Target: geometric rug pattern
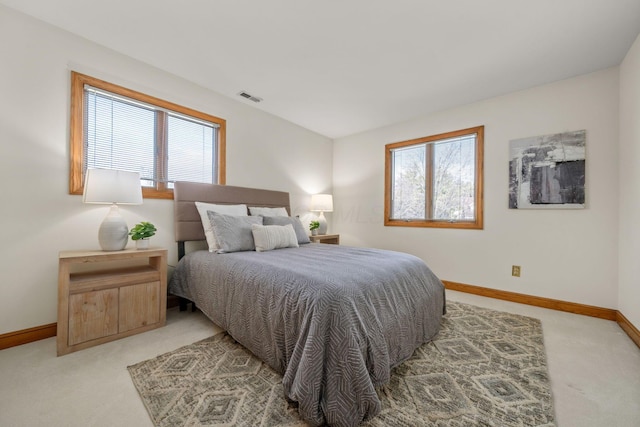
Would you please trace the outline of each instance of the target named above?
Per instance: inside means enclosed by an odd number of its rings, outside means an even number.
[[[554,413],[541,325],[538,319],[447,301],[447,311],[436,339],[417,348],[412,357],[393,370],[390,382],[377,391],[383,408],[377,416],[361,425],[368,427],[388,426],[411,427],[420,426],[455,427],[478,426],[514,427],[533,426],[555,426]],[[283,426],[307,426],[298,416],[296,408],[285,399],[280,376],[225,333],[222,333],[129,367],[131,377],[155,426]]]

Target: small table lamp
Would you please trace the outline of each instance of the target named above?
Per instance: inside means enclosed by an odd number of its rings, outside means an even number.
[[[332,195],[328,194],[317,194],[311,196],[311,206],[310,211],[315,212],[320,212],[318,219],[320,225],[318,229],[318,234],[322,235],[326,234],[327,230],[327,222],[324,216],[324,212],[333,212],[333,202]]]
[[[83,203],[111,204],[110,210],[99,228],[98,236],[100,245],[104,251],[116,251],[124,249],[128,241],[128,228],[126,222],[119,212],[117,204],[142,204],[143,200],[139,173],[104,169],[87,169],[83,197]]]

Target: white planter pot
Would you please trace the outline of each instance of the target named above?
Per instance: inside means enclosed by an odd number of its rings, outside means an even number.
[[[135,241],[136,243],[136,249],[148,249],[149,247],[149,239],[147,238],[143,239],[140,239]]]

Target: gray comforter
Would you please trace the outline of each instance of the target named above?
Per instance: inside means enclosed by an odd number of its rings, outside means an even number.
[[[170,293],[192,300],[215,323],[228,331],[231,336],[282,375],[286,397],[297,403],[300,415],[313,425],[353,426],[376,415],[381,409],[375,388],[389,381],[391,368],[409,358],[417,347],[433,338],[438,331],[445,304],[443,285],[421,259],[408,254],[372,249],[320,244],[309,244],[296,248],[280,249],[267,252],[241,252],[215,255],[204,250],[190,253],[179,262],[170,284]]]

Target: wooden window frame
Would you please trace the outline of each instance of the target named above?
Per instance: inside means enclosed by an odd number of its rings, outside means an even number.
[[[394,143],[385,145],[385,163],[384,226],[447,228],[462,229],[483,229],[483,178],[484,138],[484,126],[470,128]],[[393,168],[392,152],[395,149],[459,137],[476,133],[475,172],[475,192],[474,196],[475,208],[475,220],[459,220],[409,219],[391,219],[392,200]],[[425,209],[431,210],[433,186],[431,177],[432,173],[426,174],[427,188],[425,199]],[[427,144],[427,167],[432,171],[433,155],[432,144]]]
[[[219,126],[217,130],[217,184],[226,184],[226,120],[176,104],[73,71],[71,77],[70,147],[69,194],[83,195],[84,183],[84,168],[85,146],[83,138],[84,95],[84,86],[87,85],[148,104],[213,123]],[[173,199],[173,190],[167,187],[164,182],[159,182],[155,188],[142,187],[143,198]],[[157,152],[154,161],[156,169],[156,176],[163,176],[166,169],[166,143],[160,146],[156,145]],[[156,132],[164,132],[164,127],[156,129]]]

